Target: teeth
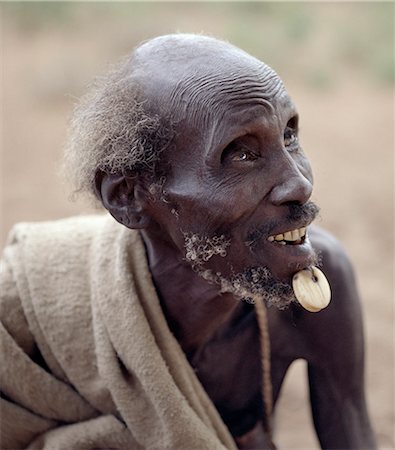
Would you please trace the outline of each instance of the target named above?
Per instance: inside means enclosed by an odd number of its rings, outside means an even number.
[[[294,230],[291,232],[292,238],[291,240],[295,241],[300,239],[300,234],[299,230]]]
[[[293,237],[293,232],[289,231],[285,233],[284,234],[284,240],[285,240],[289,241],[294,240]]]
[[[268,237],[268,241],[272,242],[275,241],[278,243],[285,244],[284,240],[285,241],[294,242],[299,240],[305,236],[306,234],[306,227],[304,227],[297,229],[288,231],[282,234],[273,235]]]

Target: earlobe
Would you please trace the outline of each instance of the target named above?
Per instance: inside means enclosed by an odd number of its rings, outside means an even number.
[[[95,191],[97,196],[101,201],[103,205],[118,222],[129,228],[136,229],[146,228],[150,222],[150,218],[146,210],[146,196],[142,194],[142,190],[137,177],[128,177],[122,174],[114,174],[98,171],[95,176]]]

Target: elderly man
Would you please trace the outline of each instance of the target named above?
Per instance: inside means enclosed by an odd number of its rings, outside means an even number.
[[[82,217],[41,224],[19,224],[12,232],[4,256],[2,271],[2,345],[7,363],[1,366],[3,448],[52,448],[193,449],[273,448],[271,414],[289,365],[299,357],[307,360],[313,421],[322,448],[373,449],[375,445],[364,397],[364,355],[361,310],[351,265],[339,243],[325,231],[311,224],[319,210],[310,200],[313,179],[311,169],[298,141],[298,114],[279,77],[270,67],[231,45],[205,36],[173,35],[153,39],[140,46],[86,96],[76,110],[65,162],[78,190],[92,193],[113,216]]]

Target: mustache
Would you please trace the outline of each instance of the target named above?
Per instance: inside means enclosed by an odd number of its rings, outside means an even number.
[[[302,205],[296,204],[288,204],[288,213],[285,218],[285,220],[272,220],[260,227],[256,228],[248,233],[246,243],[248,246],[252,246],[263,237],[270,235],[271,231],[279,227],[286,222],[288,224],[296,223],[300,224],[301,223],[305,224],[310,223],[318,216],[320,209],[314,202],[310,201]]]
[[[305,205],[291,204],[289,206],[289,213],[287,216],[287,220],[294,222],[311,222],[318,216],[320,209],[314,202],[311,201],[304,204]]]

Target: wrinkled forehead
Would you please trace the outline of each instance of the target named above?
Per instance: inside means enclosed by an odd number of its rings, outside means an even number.
[[[174,38],[156,39],[138,48],[134,56],[135,75],[143,87],[144,94],[152,107],[168,114],[175,120],[191,121],[199,126],[205,126],[214,119],[217,121],[233,111],[264,109],[273,113],[281,105],[291,102],[279,76],[270,67],[243,51],[227,43],[208,38],[196,36],[188,36],[181,39]]]

